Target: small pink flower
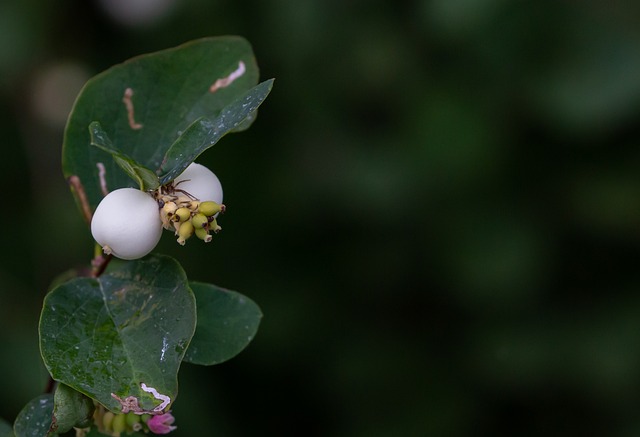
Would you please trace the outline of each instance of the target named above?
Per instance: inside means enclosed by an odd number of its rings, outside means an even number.
[[[159,415],[152,416],[147,422],[149,429],[152,433],[159,434],[167,434],[176,429],[176,426],[170,426],[174,423],[175,419],[169,412]]]

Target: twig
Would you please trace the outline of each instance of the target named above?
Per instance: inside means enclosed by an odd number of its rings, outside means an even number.
[[[54,392],[56,384],[56,381],[50,376],[49,376],[45,390],[46,395],[47,394],[50,394]]]
[[[99,255],[94,258],[91,263],[92,265],[92,270],[91,277],[96,278],[103,274],[106,269],[113,256],[110,254],[108,255]]]

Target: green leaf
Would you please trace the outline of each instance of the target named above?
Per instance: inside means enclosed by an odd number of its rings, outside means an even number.
[[[241,126],[244,120],[256,113],[258,107],[267,97],[273,86],[273,78],[256,86],[232,103],[224,108],[219,116],[212,120],[201,118],[195,121],[171,146],[165,155],[160,169],[163,174],[159,180],[162,186],[178,176],[203,152],[214,145],[226,134]]]
[[[174,48],[137,57],[109,69],[89,80],[77,98],[65,129],[62,158],[64,177],[78,176],[83,185],[91,208],[95,208],[103,197],[96,163],[103,163],[106,170],[106,182],[109,190],[135,185],[104,150],[90,146],[90,136],[87,128],[93,120],[99,122],[109,136],[115,148],[148,169],[158,170],[169,148],[192,123],[203,116],[214,121],[224,108],[258,84],[258,68],[250,45],[244,38],[232,36],[196,40]],[[239,69],[241,61],[245,71],[225,87],[210,92],[210,87],[222,78],[228,78]],[[129,122],[130,113],[136,125],[132,128]],[[129,112],[125,102],[129,102],[134,112]],[[126,89],[131,89],[133,94],[126,98]],[[245,121],[237,129],[249,127]]]
[[[74,427],[85,428],[92,424],[92,418],[95,407],[92,400],[79,392],[64,384],[60,383],[57,387],[54,396],[53,423],[51,427],[56,433],[64,433],[70,430]]]
[[[13,429],[10,423],[0,418],[0,437],[14,437]]]
[[[97,278],[76,278],[57,287],[46,296],[39,326],[41,352],[46,366],[53,378],[96,400],[114,412],[121,411],[121,404],[116,398],[124,399],[130,396],[137,398],[141,409],[149,411],[160,406],[164,399],[146,391],[150,387],[173,402],[177,393],[177,373],[187,347],[195,329],[196,317],[195,299],[182,269],[177,261],[165,256],[153,255],[142,259],[120,264]]]
[[[210,284],[195,282],[191,282],[190,285],[196,297],[197,305],[197,325],[195,334],[185,356],[185,361],[195,364],[206,365],[213,365],[226,361],[241,352],[253,339],[257,331],[262,315],[259,307],[250,299],[239,293]]]
[[[154,172],[140,164],[130,157],[114,148],[108,136],[99,123],[94,121],[89,125],[89,129],[91,140],[91,145],[95,146],[110,154],[118,165],[123,169],[128,176],[138,183],[140,190],[154,190],[159,186],[159,182],[158,178]]]
[[[16,437],[42,437],[48,434],[52,421],[53,408],[54,404],[53,398],[53,394],[45,394],[37,397],[28,402],[25,406],[19,413],[14,423],[14,432]]]

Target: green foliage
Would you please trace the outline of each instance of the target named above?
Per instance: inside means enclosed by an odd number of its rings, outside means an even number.
[[[250,299],[234,291],[224,289],[211,284],[193,282],[189,283],[198,301],[196,332],[184,358],[187,362],[203,365],[219,364],[235,356],[246,347],[256,334],[262,315],[258,306]]]
[[[54,405],[54,394],[45,394],[37,397],[28,402],[18,415],[14,423],[14,431],[16,437],[42,437],[48,435],[49,430],[52,422],[52,417]]]
[[[0,437],[14,437],[13,429],[9,423],[2,419],[0,419]]]
[[[115,66],[91,79],[85,86],[76,101],[65,131],[63,147],[63,170],[65,177],[76,175],[83,184],[90,206],[94,209],[102,197],[97,163],[102,163],[106,170],[105,180],[109,189],[132,186],[131,181],[120,169],[119,164],[131,165],[134,180],[152,188],[146,169],[157,171],[161,169],[162,183],[168,182],[200,154],[227,133],[247,128],[255,117],[255,111],[270,91],[272,82],[268,81],[252,91],[258,80],[258,68],[249,44],[243,38],[227,36],[197,40],[175,48],[137,57]],[[88,147],[92,140],[87,126],[98,121],[111,140],[93,128],[93,141],[102,147]],[[231,78],[225,86],[215,87],[216,82]],[[116,155],[117,164],[108,154]]]
[[[190,284],[182,267],[174,258],[153,254],[142,259],[108,264],[111,257],[96,256],[91,276],[75,276],[73,271],[57,278],[44,300],[39,327],[41,356],[52,378],[57,382],[55,395],[47,394],[32,400],[19,415],[14,426],[17,437],[55,435],[69,431],[74,427],[91,428],[89,435],[100,435],[93,425],[94,411],[102,417],[105,408],[114,413],[160,414],[168,411],[178,394],[178,371],[183,359],[196,364],[211,365],[227,360],[239,353],[255,336],[262,314],[254,302],[238,293],[202,283]],[[109,69],[88,82],[78,97],[66,127],[63,150],[63,169],[65,176],[79,178],[80,184],[73,187],[85,192],[76,198],[84,212],[92,211],[102,198],[105,184],[111,189],[129,186],[133,179],[141,190],[153,190],[172,181],[202,153],[228,133],[244,130],[255,120],[257,109],[271,91],[273,79],[257,85],[258,71],[250,46],[241,37],[203,38],[176,48],[138,57]],[[125,416],[116,414],[114,421],[123,421]]]
[[[144,259],[121,264],[98,278],[76,278],[52,290],[45,299],[40,325],[40,345],[45,365],[55,380],[62,382],[96,400],[114,412],[121,411],[121,406],[112,393],[123,399],[129,396],[137,397],[143,410],[153,410],[159,403],[152,395],[142,391],[141,382],[174,400],[177,393],[177,372],[187,347],[195,330],[196,316],[195,297],[188,286],[185,273],[176,261],[165,256],[155,255]]]

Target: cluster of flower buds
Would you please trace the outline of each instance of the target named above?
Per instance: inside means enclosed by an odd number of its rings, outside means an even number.
[[[140,415],[133,412],[115,414],[99,406],[94,413],[94,422],[100,433],[114,437],[120,437],[124,434],[127,435],[138,432],[151,433],[160,435],[167,434],[176,429],[173,425],[175,419],[170,412],[157,415],[144,414]]]
[[[225,206],[214,201],[205,201],[193,200],[184,195],[180,196],[164,195],[158,200],[161,206],[160,217],[164,228],[168,230],[173,230],[177,237],[177,242],[182,245],[194,234],[200,239],[206,242],[210,242],[212,238],[211,232],[216,233],[222,229],[218,224],[216,218],[219,213],[225,211]]]

